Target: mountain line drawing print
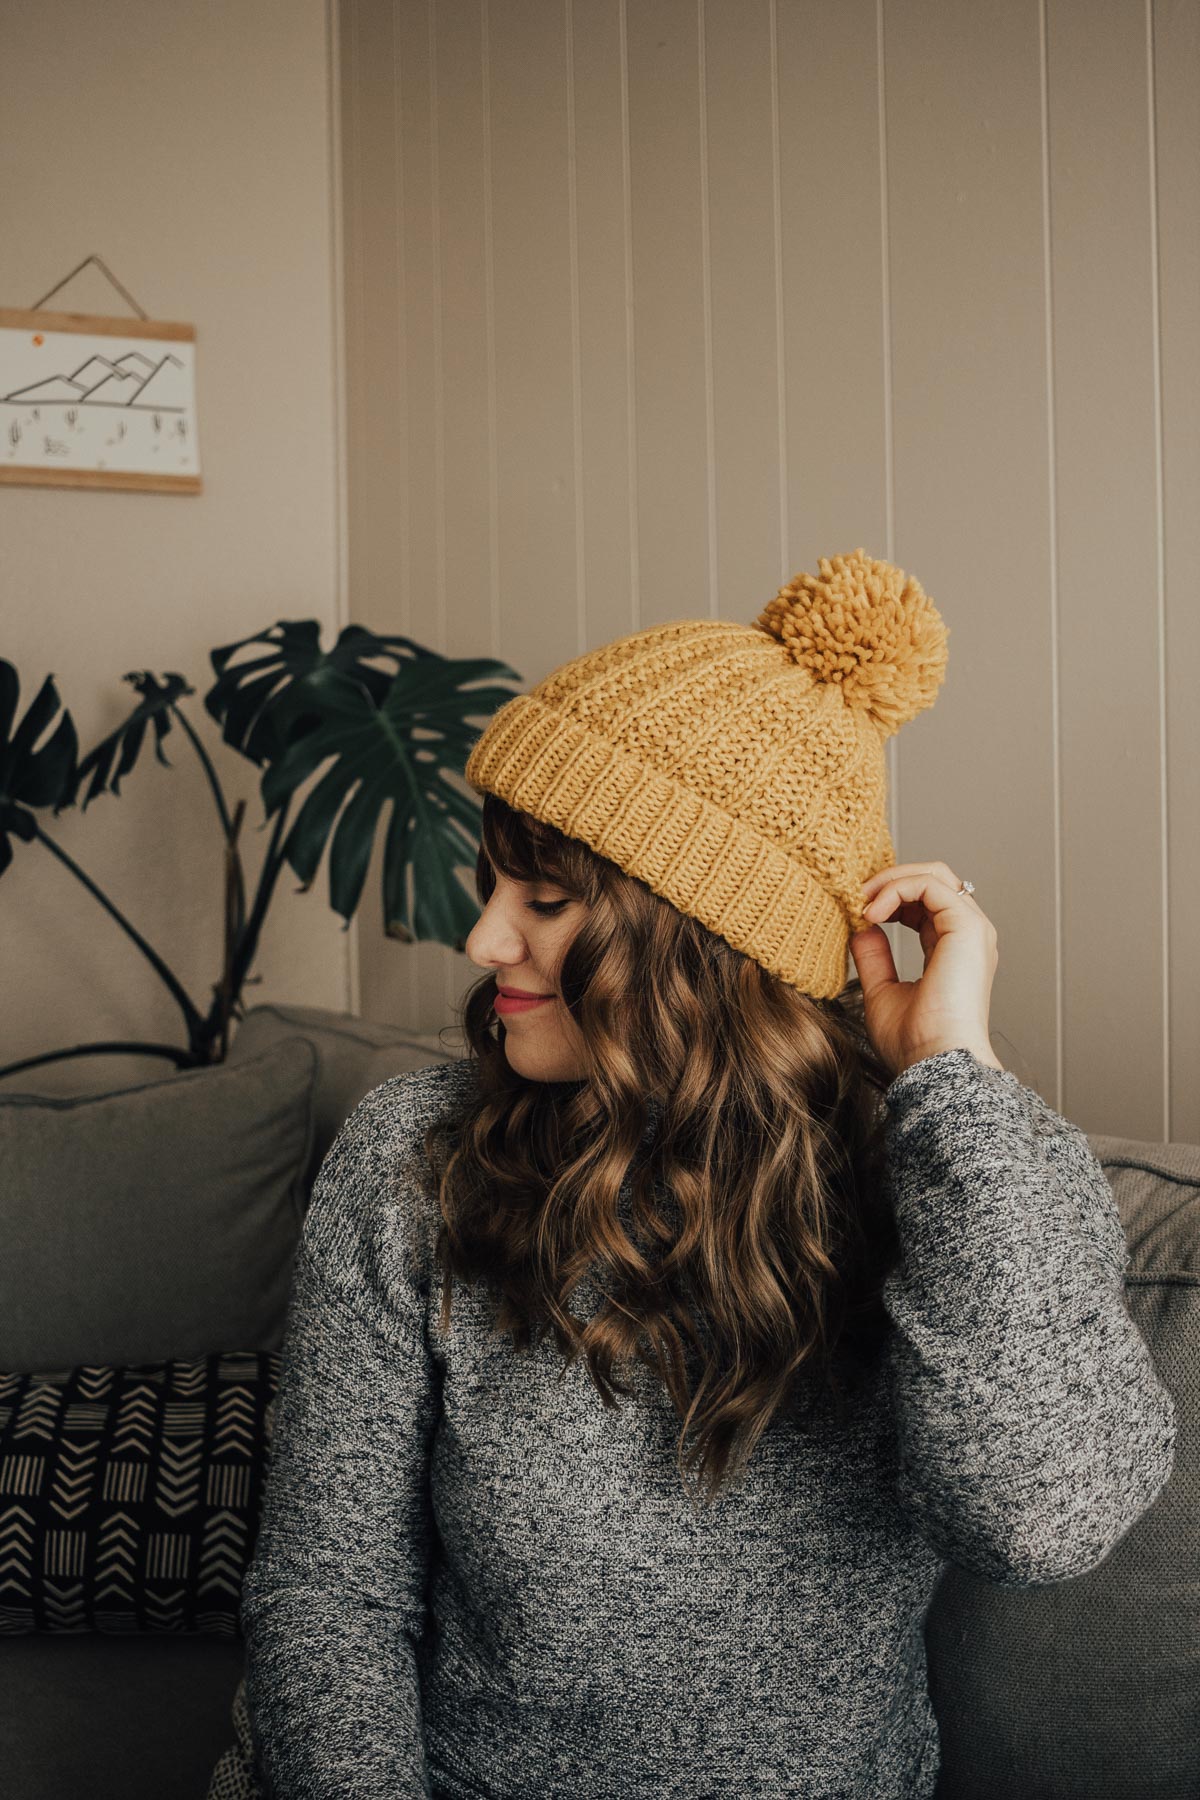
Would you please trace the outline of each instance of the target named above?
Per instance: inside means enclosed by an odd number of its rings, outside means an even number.
[[[0,308],[0,483],[109,487],[194,492],[201,490],[195,398],[195,329],[188,324]]]

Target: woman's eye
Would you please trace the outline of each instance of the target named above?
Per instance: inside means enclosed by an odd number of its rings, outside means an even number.
[[[530,909],[541,915],[546,916],[555,914],[569,903],[565,898],[554,902],[531,902],[527,903]]]

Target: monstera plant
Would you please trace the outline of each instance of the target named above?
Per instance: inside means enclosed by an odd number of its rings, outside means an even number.
[[[518,673],[495,659],[449,659],[403,636],[383,636],[350,624],[326,653],[316,620],[285,621],[209,653],[216,680],[203,699],[225,742],[261,770],[260,797],[272,832],[253,896],[248,903],[238,842],[247,802],[229,807],[215,768],[180,701],[195,691],[180,674],[127,673],[139,701],[126,719],[80,760],[75,725],[65,708],[48,740],[37,746],[62,704],[50,675],[17,724],[20,683],[15,667],[0,657],[0,877],[13,861],[14,843],[42,845],[78,879],[145,956],[181,1010],[186,1045],[106,1040],[54,1051],[0,1067],[0,1077],[68,1057],[107,1053],[158,1055],[186,1068],[224,1060],[230,1019],[243,1016],[241,1001],[279,874],[286,862],[307,892],[329,845],[329,902],[348,924],[360,899],[381,817],[390,805],[384,845],[382,881],[385,930],[403,942],[436,941],[461,951],[478,910],[455,871],[464,864],[473,869],[478,847],[479,801],[467,784],[455,785],[483,723],[513,692],[491,684],[497,677],[520,683]],[[39,823],[38,813],[93,801],[120,788],[152,734],[156,759],[170,767],[162,745],[177,723],[195,750],[210,788],[224,844],[224,944],[222,970],[206,1006],[198,1005],[164,960],[109,897]],[[259,645],[263,652],[235,662],[236,653]],[[320,772],[291,818],[299,791]]]

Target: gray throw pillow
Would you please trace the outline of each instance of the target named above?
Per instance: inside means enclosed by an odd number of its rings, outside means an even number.
[[[228,1053],[229,1063],[241,1062],[282,1037],[300,1035],[313,1045],[319,1063],[314,1100],[314,1133],[308,1169],[309,1189],[339,1128],[361,1098],[389,1078],[441,1061],[456,1060],[467,1054],[459,1030],[451,1025],[429,1034],[326,1009],[264,1003],[249,1010],[238,1027]]]
[[[291,1036],[238,1063],[187,1071],[136,1087],[76,1097],[0,1093],[0,1370],[60,1374],[79,1365],[127,1365],[281,1347],[293,1257],[302,1222],[311,1139],[316,1053],[307,1041]]]

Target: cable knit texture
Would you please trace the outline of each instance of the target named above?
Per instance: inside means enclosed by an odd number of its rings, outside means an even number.
[[[864,926],[862,882],[896,860],[886,818],[885,739],[935,699],[946,670],[948,630],[917,579],[861,550],[819,560],[820,575],[797,575],[749,625],[700,619],[668,622],[613,641],[559,666],[537,686],[500,706],[477,741],[464,768],[468,783],[584,842],[785,981],[816,997],[835,997],[846,985],[848,936]]]
[[[469,1059],[398,1076],[371,1091],[345,1123],[318,1176],[294,1266],[267,1492],[241,1604],[255,1781],[271,1800],[396,1800],[417,1795],[479,1800],[629,1800],[753,1795],[918,1800],[935,1792],[939,1739],[928,1691],[922,1624],[947,1560],[1007,1588],[1058,1582],[1096,1567],[1156,1500],[1174,1466],[1175,1407],[1124,1304],[1125,1240],[1110,1188],[1082,1133],[1015,1078],[956,1048],[912,1064],[886,1089],[887,1177],[903,1251],[883,1290],[893,1328],[854,1375],[852,1403],[841,1423],[823,1396],[810,1417],[776,1416],[742,1476],[705,1514],[692,1514],[673,1463],[678,1420],[648,1371],[637,1364],[638,1398],[607,1412],[580,1361],[567,1371],[552,1339],[527,1356],[491,1332],[491,1302],[457,1283],[450,1332],[437,1332],[440,1275],[431,1280],[436,1205],[418,1179],[421,1135],[431,1118],[461,1105],[476,1077]],[[571,1298],[580,1317],[600,1296],[588,1285]]]

